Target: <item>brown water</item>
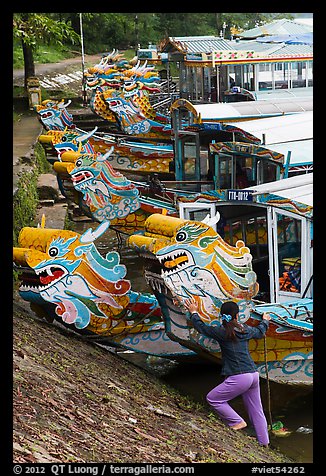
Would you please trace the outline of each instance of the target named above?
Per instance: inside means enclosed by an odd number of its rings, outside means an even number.
[[[283,437],[271,436],[271,444],[296,462],[309,463],[313,461],[313,392],[270,382],[269,390],[265,379],[261,379],[261,396],[266,417],[269,422],[269,407],[273,422],[280,421],[291,432],[289,436]],[[219,366],[211,363],[199,364],[190,364],[180,363],[166,359],[134,353],[119,352],[120,356],[156,375],[165,383],[185,394],[206,405],[205,395],[214,387],[222,381]],[[127,273],[126,278],[130,280],[134,291],[151,292],[143,276],[143,266],[142,261],[133,250],[128,249],[124,244],[119,248],[116,233],[110,230],[96,241],[97,250],[103,255],[112,250],[119,251],[121,258],[121,263],[127,267]],[[246,419],[246,413],[240,397],[232,401],[232,406]],[[98,225],[89,223],[74,223],[75,231],[82,233],[90,227],[94,229]],[[248,426],[248,434],[254,435],[253,430]]]

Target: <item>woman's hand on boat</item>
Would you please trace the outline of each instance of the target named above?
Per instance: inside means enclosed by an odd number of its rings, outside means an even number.
[[[198,312],[198,305],[197,301],[193,298],[183,301],[185,306],[191,314],[197,312]]]
[[[262,319],[270,321],[271,317],[270,318],[270,314],[269,314],[265,312],[264,311],[262,318]]]

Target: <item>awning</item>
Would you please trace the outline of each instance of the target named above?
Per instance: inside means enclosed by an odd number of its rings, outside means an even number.
[[[249,187],[246,189],[254,190],[254,195],[269,194],[273,194],[281,197],[290,199],[308,206],[313,206],[313,173],[308,173],[280,180],[277,181]]]
[[[194,104],[184,99],[177,99],[171,106],[171,111],[181,108],[185,108],[194,114],[195,122],[213,122],[238,121],[258,118],[279,116],[301,112],[313,111],[313,97],[307,97],[289,97],[270,100],[266,99],[254,101],[242,101],[234,103],[218,103]]]
[[[271,144],[276,144],[301,140],[313,139],[313,111],[299,113],[286,115],[278,117],[263,118],[249,121],[225,123],[225,126],[233,127],[235,131],[243,131],[261,140],[262,144],[270,147]]]
[[[262,159],[266,159],[273,160],[279,163],[284,163],[284,156],[283,154],[264,147],[253,144],[240,142],[217,142],[209,145],[211,154],[212,153],[241,154],[245,155],[256,156]]]
[[[313,163],[313,139],[308,139],[306,140],[302,140],[289,142],[287,141],[283,143],[273,144],[269,144],[269,148],[284,155],[285,159],[289,151],[291,152],[290,161],[290,167],[298,165],[311,164]]]

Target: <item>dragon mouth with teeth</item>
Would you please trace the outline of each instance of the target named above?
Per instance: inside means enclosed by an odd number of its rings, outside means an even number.
[[[20,289],[22,291],[26,291],[30,290],[37,291],[42,291],[50,287],[54,284],[61,280],[67,274],[67,270],[60,266],[55,266],[48,266],[38,269],[33,268],[33,273],[29,272],[23,272],[21,276],[22,282]]]
[[[181,250],[175,251],[162,254],[155,254],[160,263],[162,267],[162,271],[165,276],[170,274],[177,273],[182,270],[186,268],[195,264],[192,254],[187,250],[183,249]]]
[[[94,176],[92,172],[88,170],[83,170],[85,171],[79,171],[73,174],[71,174],[71,177],[74,184],[79,184],[82,182],[84,182],[93,178],[94,178]]]
[[[69,146],[66,147],[55,147],[57,153],[60,158],[61,158],[61,156],[66,152],[70,152],[74,150]]]

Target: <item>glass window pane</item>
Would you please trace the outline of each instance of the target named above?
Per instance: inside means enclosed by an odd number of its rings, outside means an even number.
[[[219,172],[218,176],[219,182],[219,188],[224,189],[232,188],[232,169],[231,171],[232,163],[232,158],[221,154],[219,164]]]
[[[272,89],[272,73],[271,64],[267,63],[263,64],[259,64],[258,81],[258,86],[259,90],[267,90]]]
[[[274,73],[275,89],[287,89],[288,87],[289,72],[288,65],[287,63],[277,63],[275,64]]]
[[[300,292],[301,288],[301,221],[284,215],[277,214],[277,228],[278,250],[279,272],[279,283],[280,291],[287,292]]]

